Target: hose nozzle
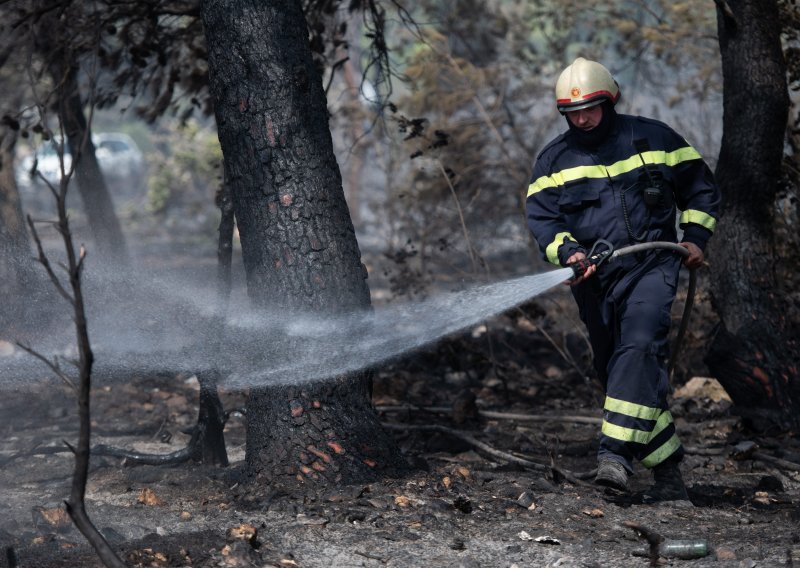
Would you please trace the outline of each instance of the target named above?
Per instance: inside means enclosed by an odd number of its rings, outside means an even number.
[[[586,258],[577,261],[567,265],[573,269],[575,279],[582,277],[590,266],[600,266],[611,257],[614,251],[614,245],[605,239],[598,239],[593,246]],[[599,245],[605,247],[603,250],[597,251]]]

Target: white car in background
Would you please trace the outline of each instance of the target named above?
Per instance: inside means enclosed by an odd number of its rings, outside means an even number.
[[[97,133],[93,138],[97,158],[102,171],[107,176],[134,179],[142,174],[143,166],[143,155],[133,139],[129,135],[122,133]]]
[[[115,132],[93,134],[92,138],[98,162],[102,172],[111,181],[126,180],[135,185],[143,173],[144,162],[142,153],[133,139],[127,134]],[[31,154],[22,159],[17,169],[17,181],[21,188],[43,185],[41,176],[57,187],[61,176],[61,161],[58,153],[57,142],[49,141],[44,143]],[[63,153],[64,171],[68,172],[71,165],[71,157],[68,146],[64,144]],[[35,160],[35,173],[33,170]]]

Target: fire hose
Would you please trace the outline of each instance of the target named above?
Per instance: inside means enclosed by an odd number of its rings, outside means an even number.
[[[684,247],[673,242],[658,241],[639,243],[614,250],[613,244],[603,239],[599,239],[592,248],[586,258],[569,265],[573,269],[576,278],[582,276],[590,266],[598,267],[607,262],[611,262],[618,257],[645,251],[661,249],[671,251],[685,258],[690,252]],[[668,365],[668,374],[671,376],[683,340],[687,329],[693,304],[696,285],[696,274],[694,268],[689,268],[689,280],[686,299],[680,323]],[[598,246],[605,247],[598,251]]]

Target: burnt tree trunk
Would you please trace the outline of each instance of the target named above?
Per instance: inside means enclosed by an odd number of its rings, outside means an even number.
[[[279,314],[286,320],[298,314],[321,316],[370,310],[370,295],[334,154],[322,81],[312,61],[305,20],[299,0],[204,0],[201,8],[209,52],[210,89],[214,100],[217,125],[241,241],[249,298],[259,309]],[[370,402],[368,376],[357,374],[293,386],[252,387],[248,402],[246,461],[248,474],[265,482],[294,484],[309,481],[320,484],[358,482],[405,466],[393,440],[382,430]]]
[[[773,428],[790,429],[800,425],[800,381],[798,377],[797,308],[788,303],[775,268],[780,259],[776,258],[773,228],[775,198],[780,182],[784,140],[789,104],[785,64],[780,41],[781,26],[776,0],[730,0],[718,3],[718,27],[723,75],[724,108],[722,145],[716,175],[723,194],[722,217],[709,249],[712,265],[712,302],[721,320],[712,341],[706,360],[712,375],[718,379],[731,396],[739,412],[757,429]]]
[[[18,132],[14,127],[2,126],[0,130],[0,297],[5,298],[0,307],[0,339],[8,340],[13,339],[9,334],[18,332],[18,326],[22,323],[28,303],[35,300],[32,293],[38,280],[35,275],[28,235],[24,220],[18,188],[14,172],[14,153]]]

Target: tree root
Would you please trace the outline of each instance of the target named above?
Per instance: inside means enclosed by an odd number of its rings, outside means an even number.
[[[142,453],[106,445],[102,444],[94,446],[91,451],[92,455],[108,456],[122,458],[133,464],[140,465],[175,465],[187,462],[194,456],[198,455],[201,451],[200,435],[196,433],[201,429],[195,426],[195,430],[186,447],[171,453],[165,454],[152,454]]]

